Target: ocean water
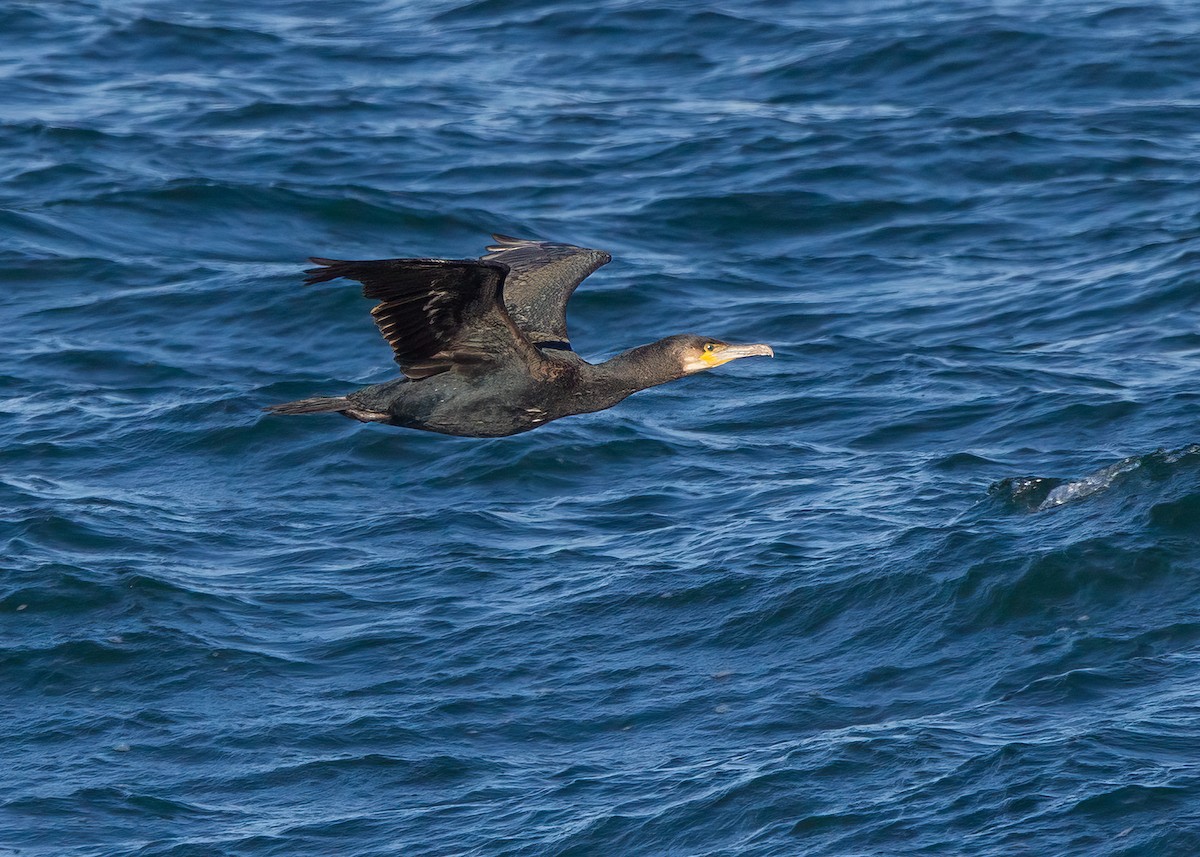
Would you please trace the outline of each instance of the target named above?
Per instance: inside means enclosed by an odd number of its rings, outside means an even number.
[[[1200,10],[1194,3],[1006,0],[431,0],[427,2],[12,0],[0,6],[0,527],[0,856],[41,857],[264,855],[1192,855],[1200,853],[1200,274]],[[494,231],[602,247],[615,257],[576,293],[569,316],[575,348],[594,359],[679,331],[774,345],[777,359],[742,361],[510,439],[470,440],[259,409],[287,399],[344,392],[397,373],[353,283],[301,287],[306,257],[478,256]]]

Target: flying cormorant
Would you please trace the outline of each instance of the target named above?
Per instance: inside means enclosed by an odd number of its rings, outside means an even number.
[[[319,267],[307,270],[307,285],[344,277],[362,283],[364,296],[381,301],[371,311],[379,330],[391,346],[404,377],[336,397],[309,398],[266,408],[277,415],[337,412],[356,419],[461,436],[490,437],[519,434],[561,417],[607,409],[635,392],[744,357],[774,354],[767,344],[739,345],[689,334],[671,336],[618,354],[599,364],[589,364],[571,349],[564,318],[569,297],[582,280],[612,259],[606,252],[562,244],[497,236],[481,259],[394,259],[352,262],[313,257]]]

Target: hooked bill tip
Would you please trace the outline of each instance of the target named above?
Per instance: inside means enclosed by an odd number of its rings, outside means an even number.
[[[760,356],[774,357],[774,352],[771,346],[764,344],[751,344],[753,345],[730,346],[727,352],[737,357]]]

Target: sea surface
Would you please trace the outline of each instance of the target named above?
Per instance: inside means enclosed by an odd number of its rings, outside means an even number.
[[[425,1],[7,0],[0,20],[0,857],[390,857],[394,855],[972,855],[1197,855],[1200,841],[1200,5],[1089,0],[429,0]],[[593,360],[680,331],[775,346],[776,359],[744,360],[509,439],[467,440],[319,416],[268,416],[266,404],[348,391],[398,374],[354,283],[301,286],[306,257],[478,256],[495,232],[578,243],[614,254],[571,301],[574,346]]]

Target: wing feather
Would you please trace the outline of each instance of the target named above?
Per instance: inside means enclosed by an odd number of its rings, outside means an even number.
[[[481,260],[503,263],[510,269],[505,282],[503,298],[507,309],[517,326],[527,334],[532,342],[560,342],[569,345],[566,318],[567,303],[575,289],[586,277],[612,259],[607,252],[560,243],[527,240],[497,234],[492,236],[495,242]]]
[[[417,380],[447,371],[485,371],[499,364],[536,361],[541,358],[524,333],[519,330],[503,306],[503,285],[510,266],[501,262],[485,260],[404,259],[349,261],[313,257],[312,261],[320,267],[307,270],[306,283],[313,284],[343,277],[361,282],[364,296],[380,301],[371,311],[379,331],[392,347],[396,362],[410,379]]]

